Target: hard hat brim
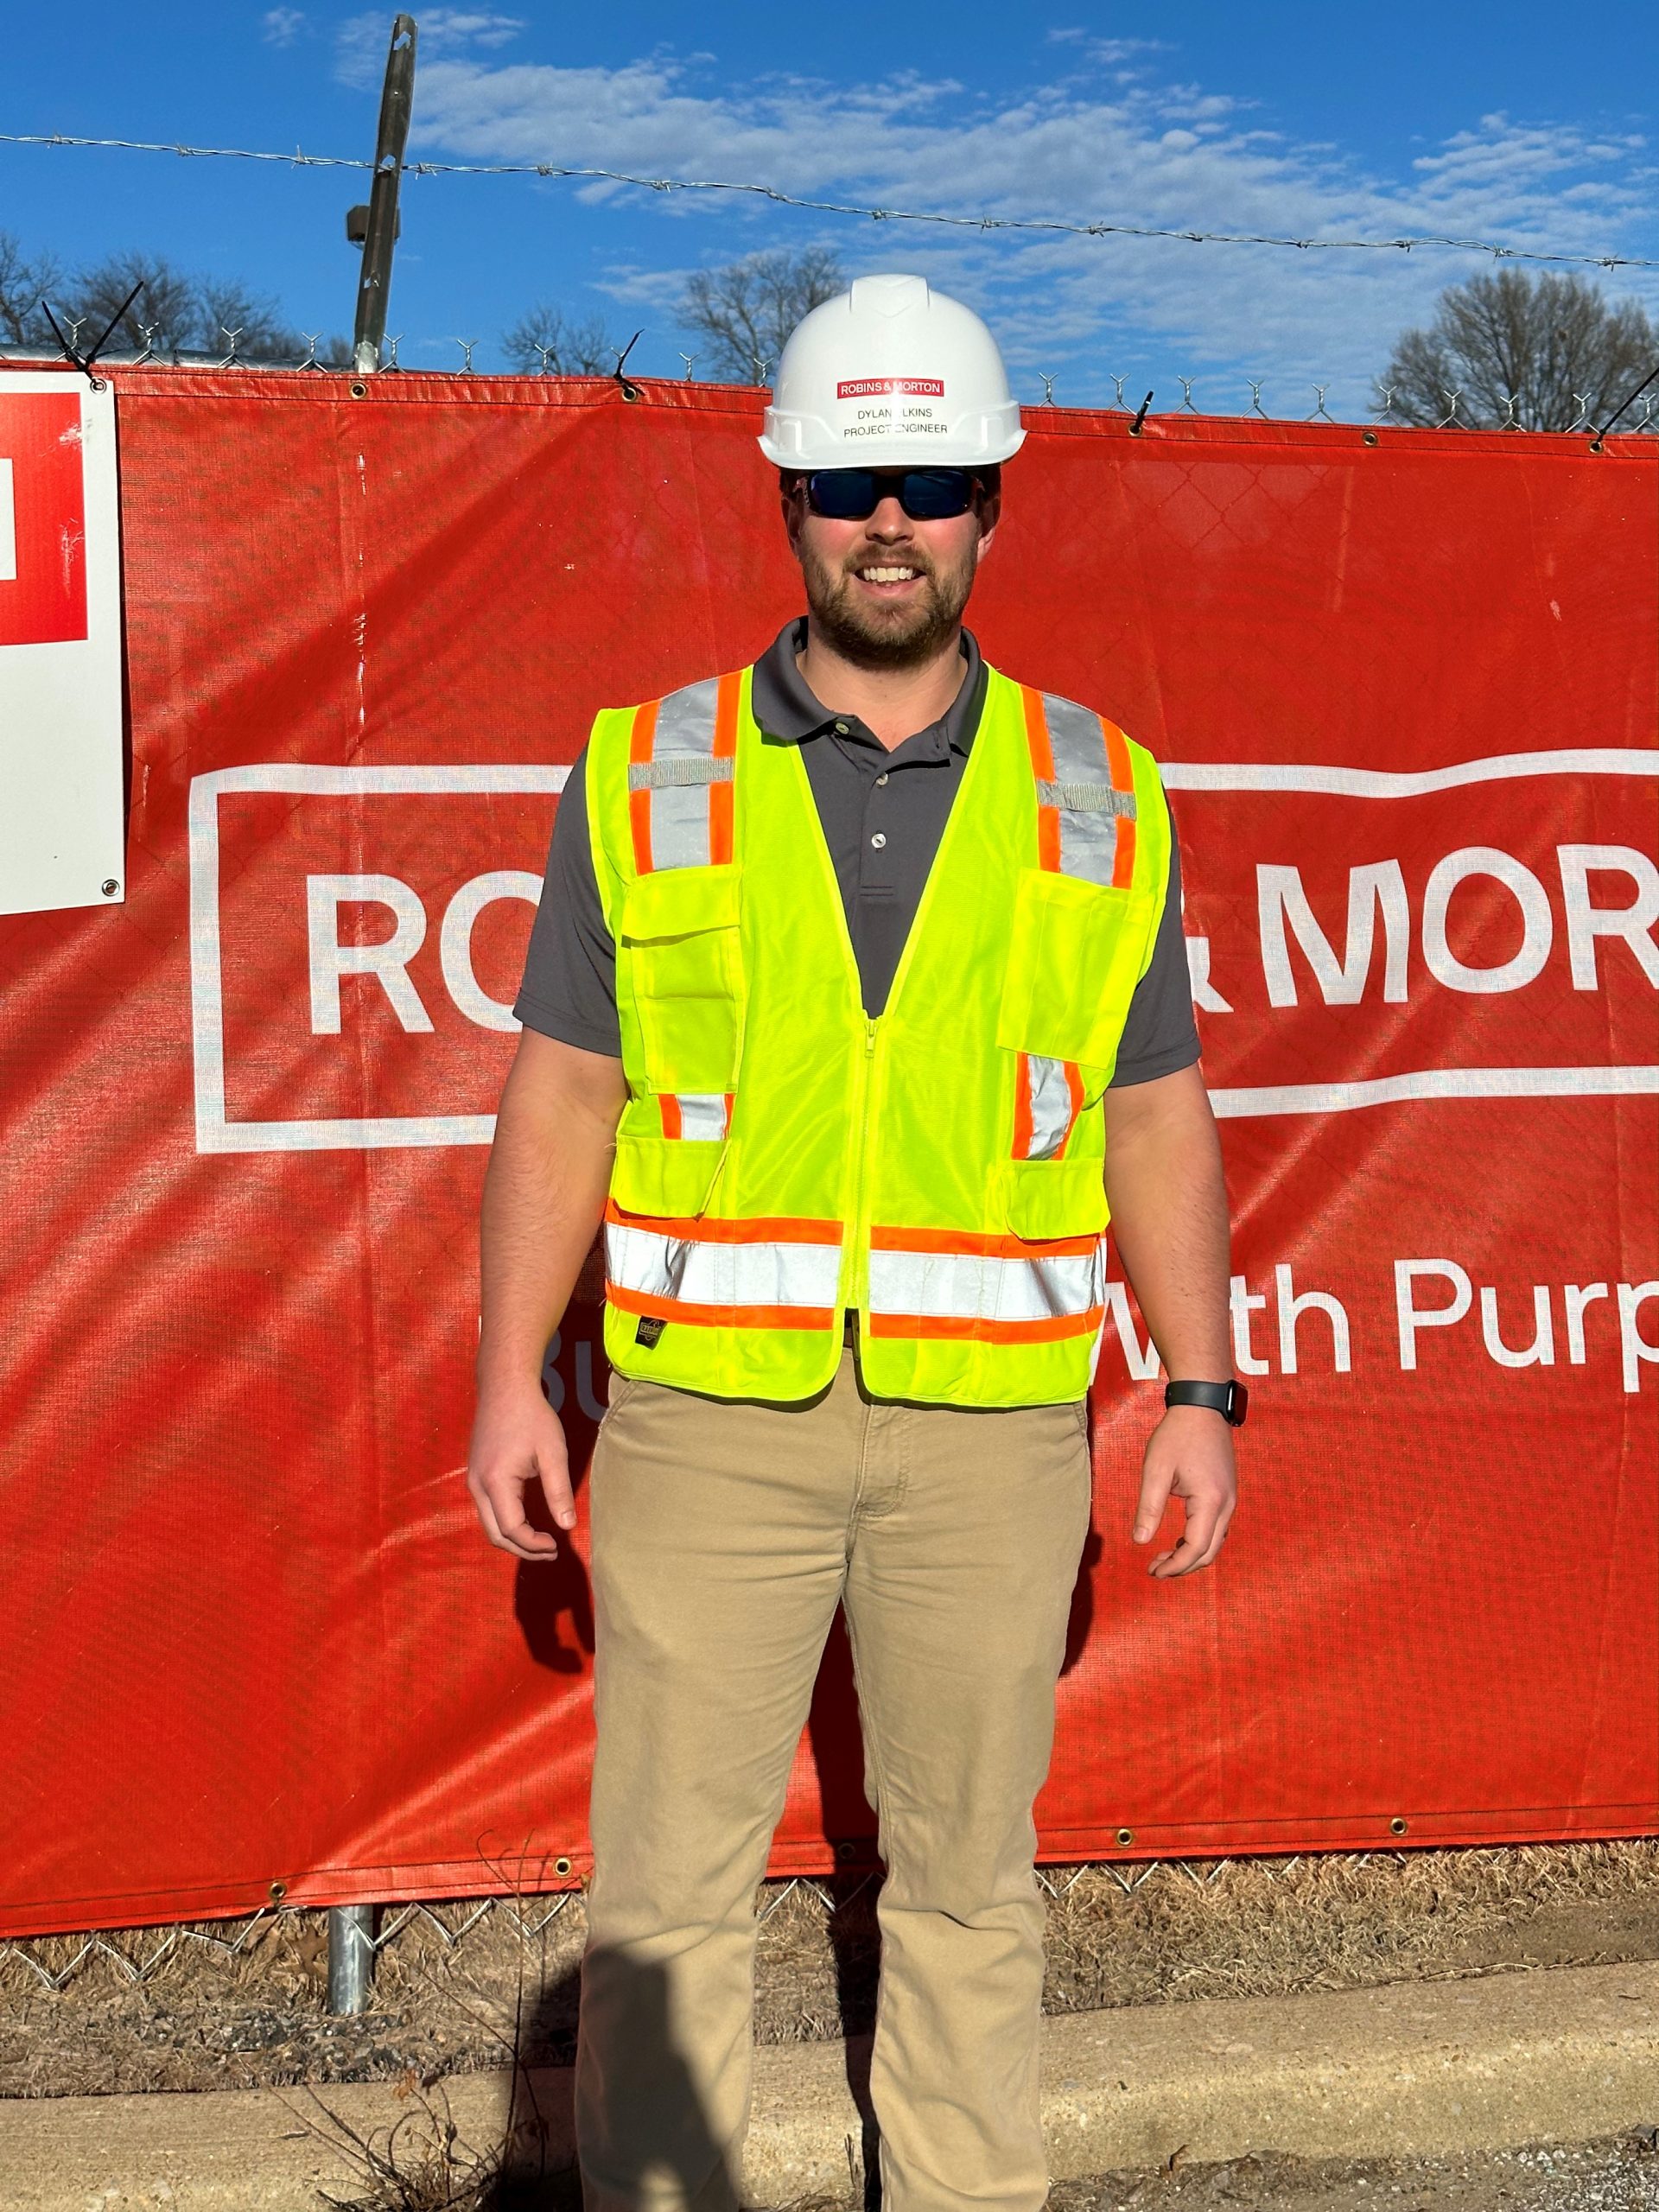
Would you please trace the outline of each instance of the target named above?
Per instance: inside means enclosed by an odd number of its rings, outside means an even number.
[[[756,440],[766,460],[780,468],[805,472],[823,467],[943,467],[969,468],[999,465],[1017,454],[1027,435],[1023,426],[996,438],[984,441],[952,440],[931,441],[922,449],[914,440],[899,437],[849,449],[840,442],[804,440],[796,445],[786,445],[765,431]]]

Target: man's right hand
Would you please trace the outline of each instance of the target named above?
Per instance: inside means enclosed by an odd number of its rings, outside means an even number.
[[[620,1058],[581,1050],[524,1027],[500,1102],[483,1198],[480,1242],[481,1284],[477,1408],[468,1454],[467,1486],[489,1541],[526,1562],[557,1558],[558,1540],[530,1524],[524,1510],[526,1491],[538,1479],[556,1527],[567,1531],[575,1524],[565,1440],[559,1420],[541,1393],[539,1378],[545,1351],[569,1300],[603,1211],[626,1086]]]
[[[468,1454],[467,1486],[489,1542],[525,1561],[551,1560],[559,1554],[556,1535],[535,1528],[525,1516],[524,1500],[531,1485],[538,1480],[555,1525],[564,1531],[575,1527],[575,1516],[565,1440],[559,1419],[533,1384],[528,1394],[516,1393],[510,1398],[480,1393]]]

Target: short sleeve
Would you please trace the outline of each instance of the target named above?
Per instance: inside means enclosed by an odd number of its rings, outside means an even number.
[[[588,833],[585,748],[570,771],[556,810],[541,899],[531,932],[515,1015],[524,1027],[581,1049],[620,1058],[621,1048],[617,1009],[614,941],[606,922]]]
[[[1121,1039],[1111,1088],[1128,1087],[1174,1073],[1198,1061],[1199,1046],[1192,1007],[1190,976],[1181,919],[1181,882],[1179,849],[1172,815],[1168,886],[1151,961],[1135,993]]]

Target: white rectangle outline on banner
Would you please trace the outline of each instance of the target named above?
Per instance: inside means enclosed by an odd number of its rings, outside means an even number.
[[[508,766],[348,767],[276,762],[224,770],[193,778],[189,801],[190,941],[197,1150],[215,1153],[488,1144],[495,1130],[493,1114],[231,1123],[226,1118],[219,893],[219,799],[226,792],[270,792],[333,797],[474,793],[556,794],[568,779],[568,767]],[[1426,796],[1463,785],[1551,774],[1659,776],[1659,748],[1586,748],[1504,754],[1423,772],[1372,771],[1337,766],[1173,762],[1162,766],[1163,782],[1172,791],[1292,792],[1380,799]],[[1659,1066],[1433,1069],[1353,1082],[1213,1090],[1210,1096],[1218,1119],[1337,1112],[1382,1103],[1452,1098],[1631,1096],[1659,1093]]]
[[[226,1117],[219,884],[219,800],[225,792],[286,793],[325,797],[375,795],[551,794],[562,790],[569,772],[566,766],[340,767],[284,762],[226,769],[192,779],[189,804],[190,944],[196,1141],[199,1153],[225,1153],[488,1144],[493,1136],[494,1116],[444,1116],[230,1123]]]

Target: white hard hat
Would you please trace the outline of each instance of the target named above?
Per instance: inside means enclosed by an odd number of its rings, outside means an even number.
[[[759,444],[767,459],[780,467],[806,470],[845,466],[900,467],[931,464],[960,467],[1002,462],[1016,453],[1025,436],[997,344],[982,320],[961,302],[931,289],[920,276],[893,274],[861,277],[844,293],[812,309],[794,329],[785,346]]]

